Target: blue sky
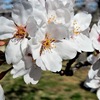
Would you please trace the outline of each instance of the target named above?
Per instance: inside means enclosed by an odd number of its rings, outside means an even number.
[[[12,1],[13,0],[2,0],[6,3],[8,3]]]
[[[12,8],[12,4],[9,3],[13,0],[1,0],[5,3],[1,6],[3,9],[11,9]]]

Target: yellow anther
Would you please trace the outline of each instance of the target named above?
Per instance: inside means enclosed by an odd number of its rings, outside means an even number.
[[[51,36],[48,34],[47,35],[46,33],[45,38],[42,42],[41,41],[42,45],[40,52],[40,56],[41,55],[43,50],[50,50],[55,47],[52,43],[55,42],[55,39],[49,37]]]
[[[48,24],[49,24],[54,21],[56,21],[56,16],[54,16],[52,15],[48,20]]]

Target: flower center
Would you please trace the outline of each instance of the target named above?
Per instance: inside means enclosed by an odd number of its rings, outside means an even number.
[[[26,28],[22,26],[17,26],[17,31],[14,35],[14,37],[18,39],[23,39],[21,38],[27,37],[28,33],[27,35]]]
[[[51,15],[51,16],[48,20],[48,24],[50,24],[52,22],[56,21],[56,16]]]
[[[49,37],[51,36],[48,34],[47,35],[46,33],[45,38],[42,42],[41,41],[42,45],[40,52],[40,56],[41,55],[43,50],[49,50],[53,48],[54,47],[55,47],[53,43],[53,42],[57,41],[54,39]]]
[[[73,23],[74,28],[73,33],[76,35],[80,34],[80,28],[77,22],[75,20]]]

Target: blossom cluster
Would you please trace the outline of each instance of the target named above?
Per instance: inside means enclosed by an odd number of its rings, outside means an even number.
[[[9,19],[8,19],[2,16],[0,18],[0,46],[5,44],[6,45],[5,52],[6,63],[12,65],[11,72],[14,78],[21,76],[23,76],[23,78],[26,84],[30,83],[34,84],[38,83],[38,82],[41,77],[42,70],[43,71],[59,72],[62,68],[62,61],[65,60],[70,60],[76,57],[77,53],[88,52],[92,52],[96,50],[100,51],[100,20],[98,23],[98,27],[95,23],[90,32],[90,25],[92,18],[91,14],[87,12],[79,12],[75,15],[73,7],[74,7],[74,0],[22,0],[18,0],[18,3],[13,4],[14,8],[11,14],[13,18]],[[97,76],[98,67],[96,71],[96,69],[95,73]],[[91,80],[93,79],[94,82],[94,75]],[[2,90],[1,86],[0,87]]]

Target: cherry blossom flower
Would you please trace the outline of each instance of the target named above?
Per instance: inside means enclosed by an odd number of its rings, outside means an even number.
[[[49,70],[54,72],[59,71],[61,70],[62,66],[62,59],[71,59],[75,57],[77,52],[76,51],[76,50],[71,47],[64,38],[66,37],[66,34],[65,34],[67,30],[66,27],[65,27],[61,24],[54,24],[53,22],[49,24],[46,27],[45,31],[42,31],[41,28],[38,28],[37,32],[35,34],[34,32],[35,36],[33,39],[32,38],[29,44],[32,54],[34,60],[35,58],[37,66],[41,67],[42,70]],[[30,21],[30,26],[31,25],[35,26],[33,27],[38,27],[38,25],[34,25],[34,21]],[[31,17],[30,17],[30,20],[34,19]]]
[[[76,14],[73,18],[71,22],[70,32],[72,32],[68,34],[70,34],[70,42],[72,42],[72,44],[76,49],[76,50],[80,52],[83,51],[88,52],[92,52],[94,50],[92,45],[92,41],[89,39],[88,34],[89,36],[89,31],[88,30],[91,20],[92,16],[89,14],[84,12],[80,12]]]
[[[100,65],[99,67],[100,63],[100,59],[92,65],[88,73],[88,76],[86,82],[85,80],[85,85],[93,89],[97,89],[97,96],[99,100],[100,100]]]
[[[43,27],[44,26],[45,28],[46,24],[48,24],[52,22],[57,23],[55,24],[62,23],[69,23],[71,17],[69,16],[71,16],[70,13],[71,15],[68,4],[72,1],[68,2],[67,0],[66,1],[60,0],[45,0],[47,1],[43,0],[28,0],[31,2],[33,9],[33,14],[34,18],[37,22],[37,24]],[[72,6],[71,6],[72,8],[74,7]],[[40,17],[41,15],[41,19]],[[66,16],[68,17],[65,17]]]
[[[10,38],[10,40],[6,48],[5,55],[6,55],[6,59],[8,64],[15,63],[19,62],[20,61],[22,57],[22,52],[24,51],[21,51],[21,47],[23,47],[23,48],[25,47],[20,45],[24,44],[22,45],[27,45],[28,39],[27,40],[28,35],[28,31],[30,28],[27,21],[29,16],[30,16],[32,12],[32,8],[30,4],[25,0],[23,1],[22,1],[18,3],[14,4],[14,10],[12,12],[12,19],[14,20],[10,20],[4,17],[0,17],[0,26],[1,24],[0,31],[0,38],[1,40]]]
[[[68,4],[70,5],[74,4],[72,3],[66,2],[64,6],[64,1],[60,0],[46,0],[46,7],[48,16],[47,19],[48,23],[49,23],[53,22],[57,24],[60,23],[61,23],[68,29],[67,33],[67,37],[66,37],[68,40],[68,37],[72,37],[69,40],[69,44],[73,46],[76,50],[80,52],[83,51],[88,52],[92,52],[94,50],[92,46],[92,42],[91,41],[87,35],[89,34],[89,27],[92,17],[91,15],[85,12],[81,12],[77,13],[74,17],[74,12],[72,9],[72,13],[70,8],[68,8]],[[69,30],[69,35],[68,33]],[[80,18],[81,16],[81,20]],[[87,43],[88,41],[88,45]],[[73,6],[72,7],[73,9]]]
[[[64,0],[65,1],[61,0],[46,0],[46,6],[45,4],[46,8],[45,6],[46,10],[47,15],[46,13],[47,19],[46,17],[48,25],[49,23],[53,22],[57,24],[59,23],[66,24],[66,25],[70,22],[71,18],[71,13],[69,9],[67,4],[68,4],[67,0],[66,1]]]

